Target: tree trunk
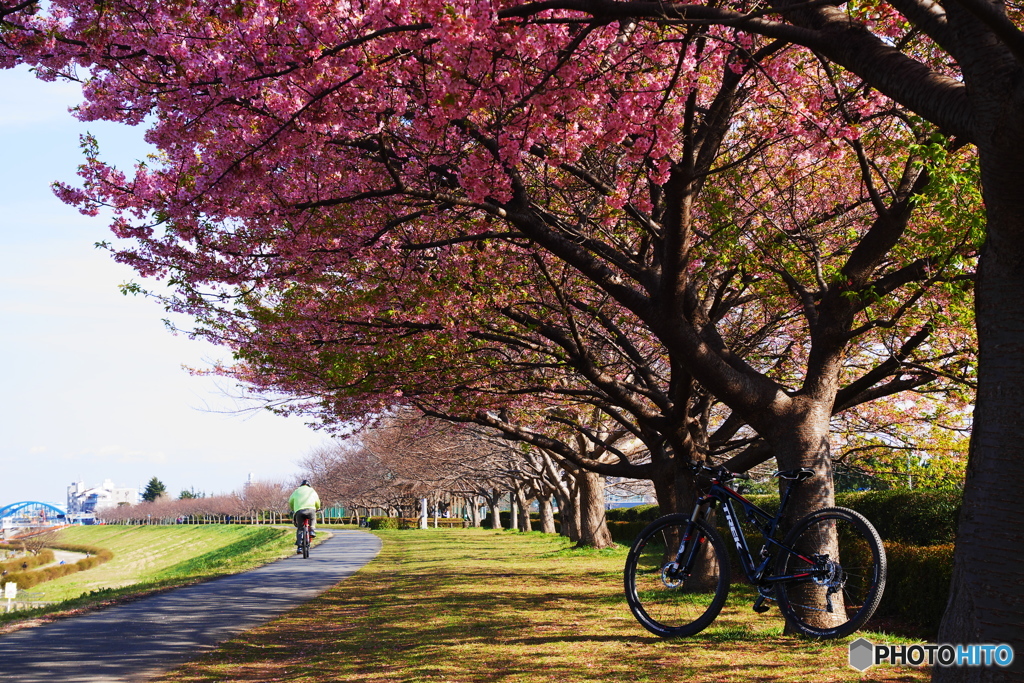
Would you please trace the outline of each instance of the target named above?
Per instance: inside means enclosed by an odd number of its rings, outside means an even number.
[[[656,461],[652,476],[652,480],[661,515],[676,513],[691,513],[697,497],[697,489],[693,475],[678,458],[667,458]]]
[[[815,476],[798,483],[779,479],[780,495],[793,486],[781,524],[783,535],[807,514],[822,508],[834,506],[834,488],[831,456],[828,441],[832,397],[826,400],[794,399],[788,410],[777,422],[779,428],[770,438],[780,470],[807,468],[814,470]],[[839,608],[830,613],[823,607],[810,621],[814,626],[825,627],[838,625],[846,620],[845,610]],[[838,554],[838,543],[833,532],[830,538],[824,538],[821,547],[806,547],[799,549],[805,553],[827,554],[834,559]],[[791,599],[801,604],[813,605],[819,597],[811,584],[805,593],[799,585],[791,589]],[[796,632],[788,623],[785,629],[786,634]]]
[[[550,495],[545,494],[538,497],[538,502],[541,530],[543,533],[552,534],[556,533],[556,527],[554,517],[553,508]]]
[[[514,492],[516,503],[519,513],[519,517],[517,526],[520,531],[524,532],[528,532],[532,531],[532,523],[530,517],[530,502],[527,498],[525,488],[521,486],[516,486]]]
[[[497,489],[493,489],[490,498],[487,500],[490,507],[492,520],[492,529],[499,530],[502,528],[500,517],[500,495]]]
[[[561,525],[560,535],[564,536],[575,542],[580,540],[580,504],[578,492],[579,486],[574,476],[570,475],[564,485],[555,494],[558,502]]]
[[[579,502],[575,492],[578,486],[572,474],[576,467],[564,463],[557,469],[550,454],[544,453],[544,467],[552,486],[553,494],[558,504],[560,520],[560,535],[564,536],[575,542],[579,541]]]
[[[473,528],[479,528],[481,524],[479,504],[478,496],[474,495],[467,498],[467,502],[469,510],[470,524]]]
[[[1014,115],[1014,121],[1001,121],[990,141],[978,140],[989,231],[980,256],[975,302],[979,343],[978,386],[963,502],[958,528],[949,601],[939,631],[938,642],[954,644],[1009,644],[1017,654],[1012,667],[936,667],[934,681],[998,681],[1021,680],[1024,663],[1024,583],[1021,579],[1021,551],[1024,546],[1024,498],[1020,491],[1024,476],[1024,240],[1024,193],[1021,189],[1024,154],[1024,122],[1019,104],[1006,104],[1005,115]]]
[[[606,523],[604,477],[597,473],[581,470],[576,476],[579,485],[580,535],[577,547],[588,547],[604,548],[615,545]]]

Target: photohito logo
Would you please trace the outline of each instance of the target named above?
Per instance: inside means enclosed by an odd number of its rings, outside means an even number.
[[[1012,664],[1014,657],[1013,648],[1009,645],[974,644],[968,645],[934,644],[895,645],[889,644],[874,644],[864,638],[859,638],[849,644],[849,665],[862,672],[873,666],[885,663],[896,665],[957,667],[962,666],[976,667],[987,666],[1007,667]]]

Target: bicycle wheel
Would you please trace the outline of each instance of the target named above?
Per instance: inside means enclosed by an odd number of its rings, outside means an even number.
[[[783,544],[795,552],[782,552],[777,560],[777,575],[796,575],[797,579],[776,583],[778,605],[788,621],[801,633],[818,638],[834,638],[846,636],[859,629],[873,614],[882,596],[886,578],[886,557],[880,537],[872,525],[860,514],[846,508],[824,508],[804,517],[787,535]]]
[[[310,531],[308,525],[305,525],[302,530],[302,553],[304,559],[308,559],[309,555],[310,545]]]
[[[628,554],[624,571],[625,594],[630,608],[639,623],[654,634],[664,637],[678,637],[696,634],[708,626],[719,615],[728,594],[730,579],[729,561],[724,540],[716,530],[703,520],[696,520],[695,537],[684,542],[684,535],[689,524],[689,514],[673,514],[662,517],[648,525],[635,540]],[[691,571],[683,572],[677,562],[678,557],[685,557],[692,547],[695,551]],[[678,553],[682,544],[684,553]]]

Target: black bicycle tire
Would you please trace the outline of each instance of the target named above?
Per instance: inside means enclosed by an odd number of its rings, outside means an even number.
[[[649,614],[639,596],[636,581],[636,572],[639,559],[648,542],[659,532],[672,525],[686,526],[690,518],[687,514],[678,513],[664,516],[654,521],[642,530],[631,546],[624,569],[624,583],[626,598],[631,611],[639,623],[649,631],[663,638],[686,637],[698,633],[709,626],[719,614],[728,596],[731,574],[728,550],[724,540],[716,529],[703,520],[696,520],[696,525],[711,544],[719,565],[718,581],[715,590],[714,597],[706,609],[699,617],[684,625],[671,625],[663,624]]]
[[[816,627],[806,623],[799,617],[790,600],[784,582],[776,584],[776,597],[781,611],[789,624],[805,635],[816,638],[825,639],[844,637],[860,629],[875,612],[884,592],[887,575],[887,561],[883,543],[877,531],[864,516],[848,508],[831,507],[818,510],[802,518],[787,534],[783,542],[786,547],[793,547],[797,542],[798,537],[813,525],[830,517],[850,522],[868,543],[872,554],[872,571],[871,584],[861,606],[853,616],[841,624],[827,628]],[[776,561],[776,572],[781,575],[788,572],[787,562],[789,554],[781,551]]]
[[[310,549],[310,531],[307,525],[303,529],[303,533],[302,535],[303,539],[302,548],[303,558],[308,560]]]

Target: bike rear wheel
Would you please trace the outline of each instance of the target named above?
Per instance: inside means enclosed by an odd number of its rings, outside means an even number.
[[[304,559],[308,559],[309,555],[310,545],[310,530],[308,524],[303,527],[302,534],[303,541],[302,546],[302,553]]]
[[[683,541],[691,520],[687,514],[674,514],[662,517],[648,525],[635,540],[628,554],[624,571],[624,578],[626,598],[633,615],[648,630],[662,637],[681,637],[696,634],[708,626],[720,613],[728,594],[730,579],[730,565],[725,543],[720,534],[704,520],[695,520],[690,539]],[[678,557],[686,554],[696,544],[693,564],[690,572],[682,572],[677,563]],[[682,544],[683,552],[676,556]]]
[[[824,508],[804,517],[787,535],[782,544],[796,552],[782,552],[777,561],[776,571],[778,576],[793,575],[801,576],[796,580],[779,582],[776,586],[779,607],[790,623],[803,634],[819,638],[843,637],[856,631],[872,616],[884,592],[887,564],[882,541],[873,526],[860,514],[845,508]]]

